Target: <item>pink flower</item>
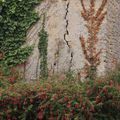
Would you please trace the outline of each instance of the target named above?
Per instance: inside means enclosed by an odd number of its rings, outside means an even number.
[[[42,120],[44,116],[43,113],[44,112],[40,112],[37,114],[37,118],[40,120]]]
[[[71,103],[70,102],[67,104],[67,108],[70,108],[71,107]]]
[[[79,108],[79,104],[77,102],[75,105],[75,108]]]

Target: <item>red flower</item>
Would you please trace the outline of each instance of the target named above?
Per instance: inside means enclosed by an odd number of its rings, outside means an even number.
[[[44,92],[40,94],[39,98],[42,100],[46,99],[47,97],[47,96],[46,92]]]
[[[13,98],[13,104],[15,105],[19,104],[20,100],[16,98]]]
[[[74,114],[74,110],[71,110],[70,115],[72,118]]]
[[[93,105],[91,105],[90,110],[90,112],[94,112],[95,110]]]
[[[11,76],[8,78],[9,82],[13,84],[15,82],[16,78],[15,76]]]
[[[97,96],[95,101],[96,103],[97,104],[101,102],[101,97],[99,96]]]
[[[8,114],[7,116],[7,120],[11,120],[11,118]]]
[[[103,86],[103,91],[106,95],[108,92],[108,90],[106,86],[104,88]]]
[[[70,102],[67,104],[67,108],[70,108],[71,107],[71,103]]]
[[[33,103],[33,99],[31,97],[30,99],[30,103],[32,104]]]
[[[44,112],[40,112],[37,114],[37,118],[40,120],[42,120],[44,116],[43,113]]]
[[[92,95],[91,94],[91,90],[89,88],[86,93],[87,93],[88,96]]]
[[[113,86],[114,84],[115,83],[111,80],[109,83],[110,86]]]
[[[64,98],[64,102],[66,102],[70,99],[69,98],[65,96]]]
[[[0,54],[0,60],[3,59],[4,55],[1,51]]]
[[[78,107],[79,109],[79,104],[77,102],[75,105],[76,110]]]
[[[86,105],[84,103],[82,106],[82,110],[83,112],[86,108]]]
[[[56,95],[58,94],[54,94],[52,97],[52,100],[56,100],[58,96]]]

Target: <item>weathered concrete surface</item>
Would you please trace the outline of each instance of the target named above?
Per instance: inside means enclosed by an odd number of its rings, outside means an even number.
[[[38,78],[39,76],[39,70],[40,72],[39,68],[40,64],[39,56],[40,56],[38,48],[39,38],[39,33],[42,27],[42,20],[43,22],[42,17],[43,13],[45,13],[49,8],[49,2],[47,1],[45,2],[43,2],[40,6],[39,4],[36,8],[36,11],[39,15],[40,16],[40,20],[33,26],[31,28],[28,32],[27,37],[26,45],[31,46],[31,45],[35,47],[34,48],[32,54],[28,59],[27,64],[25,66],[25,71],[24,69],[25,73],[25,78],[28,80],[34,80]]]
[[[79,39],[80,35],[84,35],[87,39],[88,34],[87,30],[85,26],[85,23],[81,15],[82,7],[80,1],[81,0],[45,0],[42,4],[36,7],[36,11],[40,14],[38,15],[41,16],[41,14],[46,13],[45,30],[47,31],[48,35],[48,66],[49,74],[63,73],[69,70],[77,71],[79,72],[81,68],[83,68],[85,61],[81,46],[80,41]],[[108,13],[101,27],[101,29],[98,36],[99,36],[98,50],[102,48],[101,59],[101,63],[98,67],[98,71],[99,75],[105,73],[107,67],[109,62],[115,54],[115,58],[118,59],[120,58],[120,53],[118,52],[120,49],[120,41],[119,43],[120,35],[120,26],[119,22],[120,18],[120,4],[118,4],[118,0],[109,0],[106,9]],[[38,34],[40,31],[42,24],[41,20],[40,20],[28,31],[27,40],[27,44],[30,45],[34,45],[34,50],[32,54],[29,58],[27,64],[25,68],[25,76],[28,80],[33,79],[35,79],[39,77],[40,62],[39,57],[38,45],[39,39]],[[96,9],[98,9],[101,4],[101,0],[96,0]],[[85,0],[86,5],[88,8],[89,4],[89,0]],[[113,43],[112,47],[110,47],[111,45],[110,41]],[[110,54],[110,49],[112,52],[112,54]]]
[[[116,63],[117,65],[120,61],[120,0],[110,0],[109,4],[108,2],[107,17],[107,27],[106,25],[107,33],[106,38],[107,42],[107,46],[106,47],[107,51],[106,62],[107,60],[106,68],[107,70],[112,69],[114,69],[116,67]]]

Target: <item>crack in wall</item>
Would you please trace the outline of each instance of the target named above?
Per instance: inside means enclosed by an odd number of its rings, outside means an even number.
[[[74,54],[72,51],[71,54],[70,65],[69,69],[71,70],[73,60]]]
[[[74,54],[72,50],[71,51],[71,47],[69,43],[71,41],[68,41],[66,37],[69,35],[69,29],[68,31],[69,21],[67,18],[67,17],[69,13],[70,2],[68,1],[66,2],[68,2],[66,7],[66,11],[65,18],[64,18],[66,21],[66,31],[64,35],[64,39],[69,49],[71,60],[70,58],[70,63],[69,70],[71,70],[73,58]]]
[[[64,39],[68,47],[69,49],[70,47],[69,42],[66,38],[67,34],[68,36],[69,34],[68,28],[69,22],[67,18],[69,11],[69,7],[70,3],[68,2],[66,7],[66,11],[65,18],[64,18],[66,21],[66,31],[64,35]]]

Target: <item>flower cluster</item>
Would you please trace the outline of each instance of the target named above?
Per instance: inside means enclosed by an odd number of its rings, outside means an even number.
[[[84,83],[80,84],[75,84],[71,85],[71,83],[59,82],[48,81],[44,82],[28,83],[20,83],[22,82],[9,84],[7,87],[0,89],[0,119],[3,120],[20,120],[18,119],[31,120],[35,119],[38,120],[72,120],[70,119],[77,120],[81,119],[84,120],[94,120],[99,119],[104,120],[102,119],[109,120],[107,119],[119,120],[120,114],[120,92],[119,85],[115,84],[113,81],[97,80],[95,81],[88,81]]]

